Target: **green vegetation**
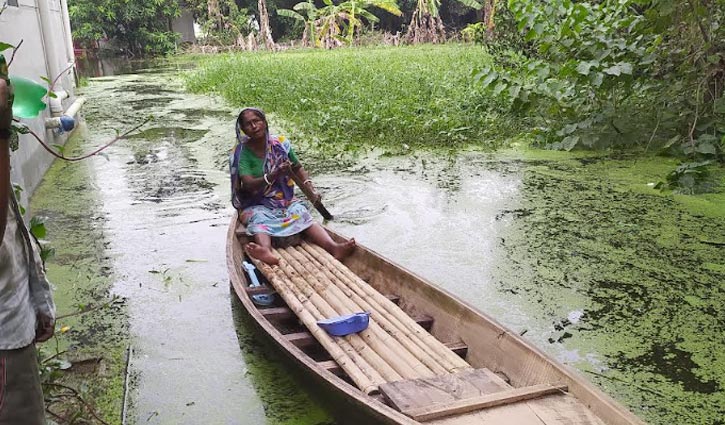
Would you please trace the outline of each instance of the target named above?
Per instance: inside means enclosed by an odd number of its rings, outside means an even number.
[[[68,7],[73,31],[73,39],[88,48],[99,48],[98,41],[106,39],[111,43],[102,48],[110,50],[112,55],[124,55],[131,56],[168,53],[175,49],[178,34],[171,31],[170,20],[178,16],[181,12],[178,0],[164,1],[125,0],[71,0]]]
[[[490,57],[479,48],[461,45],[419,47],[351,49],[328,51],[291,51],[275,54],[243,54],[215,56],[205,61],[199,69],[186,76],[186,83],[192,91],[218,93],[236,106],[255,105],[275,114],[285,121],[285,128],[293,139],[309,141],[331,150],[359,149],[372,145],[386,148],[391,152],[405,152],[408,148],[425,146],[456,147],[469,143],[493,147],[498,146],[522,129],[520,120],[513,120],[494,112],[490,98],[483,89],[470,84],[471,72],[474,66],[489,63]]]
[[[127,320],[123,302],[109,293],[113,281],[103,233],[103,221],[98,220],[98,208],[93,185],[86,164],[57,161],[51,167],[41,185],[36,189],[30,209],[32,214],[46,218],[47,236],[56,254],[46,262],[48,278],[56,286],[53,293],[57,311],[56,335],[53,340],[39,346],[42,376],[47,409],[52,417],[63,423],[72,423],[72,419],[90,421],[95,413],[109,423],[120,423],[119,416],[123,395],[125,352],[127,341]],[[66,151],[71,154],[83,151],[82,137],[76,135],[66,145]],[[81,398],[92,407],[93,411],[81,402]],[[80,311],[89,311],[85,314],[76,314]]]
[[[511,115],[536,116],[535,124],[530,131],[539,145],[554,149],[593,148],[637,149],[678,155],[688,160],[672,172],[661,186],[689,193],[711,190],[707,166],[725,161],[725,99],[722,94],[725,83],[725,4],[721,1],[632,0],[592,2],[574,2],[570,0],[528,1],[509,1],[503,16],[508,28],[516,26],[519,37],[515,39],[490,40],[477,26],[468,31],[469,36],[488,46],[494,56],[494,63],[476,71],[476,79],[495,97],[506,102]]]
[[[721,354],[725,347],[721,327],[725,312],[722,301],[725,272],[721,246],[725,232],[725,193],[694,196],[663,194],[651,185],[676,164],[676,160],[531,150],[524,155],[520,205],[501,214],[501,220],[510,220],[507,231],[501,235],[502,256],[493,274],[501,293],[508,294],[533,322],[540,323],[543,331],[526,334],[538,345],[563,358],[628,406],[648,424],[717,424],[725,413],[725,363]],[[716,169],[717,177],[725,183],[725,170]],[[575,319],[566,316],[573,310]]]

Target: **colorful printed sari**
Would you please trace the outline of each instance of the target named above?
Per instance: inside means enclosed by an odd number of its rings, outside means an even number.
[[[230,167],[232,182],[232,202],[236,209],[240,211],[242,223],[246,225],[248,235],[264,233],[277,237],[284,237],[296,234],[310,227],[313,223],[312,217],[303,203],[294,197],[294,181],[288,176],[281,176],[273,181],[263,190],[256,193],[250,193],[238,187],[235,188],[235,181],[238,182],[240,177],[240,158],[248,140],[246,136],[239,137],[240,132],[238,131],[239,142],[230,158]],[[282,162],[289,161],[290,143],[282,136],[268,135],[262,175],[253,175],[260,178],[265,174],[270,175]]]

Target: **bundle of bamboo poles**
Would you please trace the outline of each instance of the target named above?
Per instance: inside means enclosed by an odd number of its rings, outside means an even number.
[[[396,305],[370,286],[319,246],[305,242],[300,246],[277,249],[276,254],[281,260],[277,267],[271,267],[259,261],[254,262],[302,322],[361,390],[368,394],[375,392],[381,383],[406,379],[427,378],[456,372],[471,368],[468,364],[426,331]],[[371,313],[369,327],[360,333],[341,337],[330,336],[317,325],[317,320],[345,315],[366,310]]]

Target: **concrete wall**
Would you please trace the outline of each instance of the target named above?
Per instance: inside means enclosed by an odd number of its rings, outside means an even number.
[[[18,6],[9,6],[0,16],[0,41],[16,45],[23,41],[10,67],[10,75],[28,78],[45,85],[40,77],[47,77],[52,80],[68,67],[73,60],[70,28],[65,0],[18,0]],[[53,160],[52,156],[45,151],[31,135],[22,135],[20,141],[20,149],[11,154],[11,180],[24,188],[26,196],[31,194],[37,186]],[[20,120],[26,124],[49,145],[65,143],[68,134],[61,134],[57,131],[45,130],[45,119],[51,117],[49,107],[38,118]],[[72,72],[66,72],[53,89],[57,91],[66,90],[71,97],[62,101],[63,108],[67,109],[74,100],[75,84]],[[12,50],[5,50],[4,54],[9,62]]]
[[[172,19],[171,30],[180,34],[179,43],[192,43],[196,42],[196,39],[194,29],[194,20],[192,12],[189,10],[182,10],[182,14],[178,17],[173,20]]]

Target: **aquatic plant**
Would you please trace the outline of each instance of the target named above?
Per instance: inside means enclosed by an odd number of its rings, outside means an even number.
[[[526,120],[503,117],[492,111],[494,102],[480,87],[470,85],[471,70],[474,66],[488,63],[491,57],[479,48],[453,44],[439,46],[351,49],[328,51],[290,51],[273,54],[228,54],[206,59],[199,69],[191,72],[184,77],[190,91],[220,94],[234,106],[257,105],[283,119],[287,131],[293,131],[292,137],[316,143],[324,149],[340,151],[363,149],[372,145],[384,147],[391,151],[402,152],[411,147],[438,146],[459,146],[470,143],[494,147],[516,134]]]

